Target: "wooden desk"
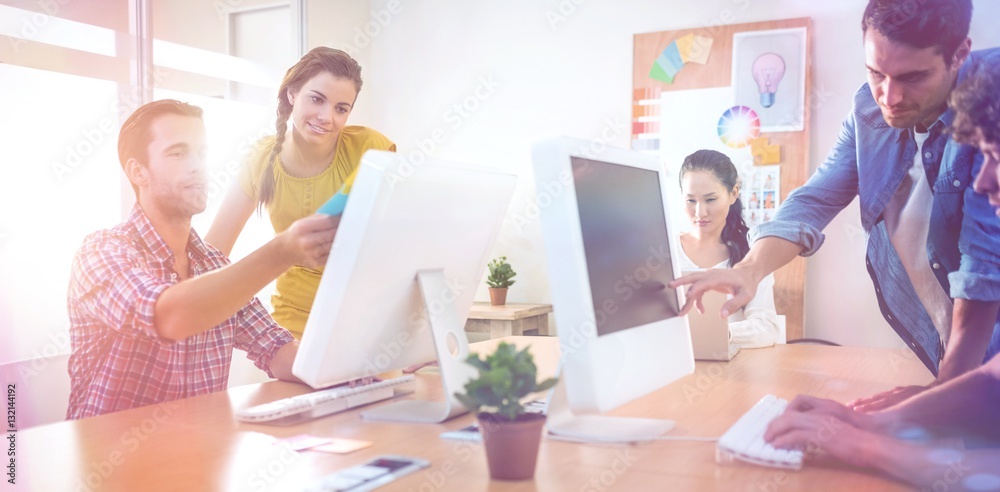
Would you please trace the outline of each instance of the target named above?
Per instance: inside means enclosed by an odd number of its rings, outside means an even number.
[[[314,479],[387,453],[411,455],[430,459],[432,467],[393,483],[384,490],[424,491],[449,490],[577,491],[630,490],[907,490],[901,484],[860,471],[812,465],[798,473],[739,464],[723,466],[714,463],[714,443],[665,441],[633,446],[584,445],[547,440],[542,443],[534,482],[490,482],[484,452],[479,444],[440,440],[439,433],[469,425],[474,419],[469,414],[440,425],[413,425],[363,422],[355,410],[287,428],[239,423],[233,419],[233,410],[305,392],[307,387],[282,381],[236,387],[224,392],[82,420],[37,427],[17,434],[17,484],[29,490],[249,490],[299,490]],[[671,418],[678,426],[671,433],[678,436],[719,436],[766,392],[788,399],[801,392],[845,401],[903,384],[928,384],[932,377],[909,351],[797,345],[743,351],[730,363],[698,362],[695,373],[655,393],[613,411],[614,415]],[[275,439],[303,433],[374,441],[373,446],[346,456],[306,451],[295,453],[275,445]],[[557,348],[555,337],[511,337],[517,345],[532,344],[542,375],[555,372]],[[441,386],[435,374],[420,374],[417,379],[417,395],[422,398],[441,397]],[[498,340],[475,344],[476,350],[489,350]]]
[[[513,336],[519,336],[530,330],[536,330],[538,335],[549,335],[548,313],[554,311],[550,304],[535,304],[511,303],[501,306],[494,306],[489,303],[475,302],[471,309],[465,327],[465,332],[478,333],[488,333],[491,339]]]

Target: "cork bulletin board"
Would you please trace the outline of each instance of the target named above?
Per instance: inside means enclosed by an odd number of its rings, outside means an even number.
[[[810,110],[812,99],[810,18],[796,18],[763,22],[705,27],[640,34],[634,36],[633,55],[632,128],[631,145],[633,149],[660,156],[669,175],[675,176],[683,157],[701,148],[711,148],[728,154],[740,170],[745,221],[751,226],[770,219],[789,192],[802,185],[808,177]],[[800,257],[776,272],[774,292],[777,313],[785,316],[787,340],[803,338],[804,309],[805,260]]]

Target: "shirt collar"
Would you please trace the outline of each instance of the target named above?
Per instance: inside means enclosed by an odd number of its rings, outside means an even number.
[[[955,116],[954,111],[949,107],[933,124],[928,127],[928,133],[933,136],[944,134],[950,128]],[[914,127],[897,129],[897,141],[901,141],[913,138]]]
[[[950,129],[953,123],[955,116],[954,110],[949,106],[944,113],[928,128],[928,132],[934,133],[935,129],[940,127],[940,131],[944,131]],[[961,84],[964,79],[968,77],[973,66],[971,53],[960,69],[953,88]],[[909,129],[900,129],[897,135],[897,141],[910,137],[913,130],[912,128]]]
[[[128,222],[133,224],[143,243],[153,256],[162,260],[166,263],[172,264],[174,260],[174,255],[163,239],[153,226],[138,203],[133,206]],[[193,253],[197,259],[207,258],[209,254],[208,247],[192,227],[189,234],[189,240],[186,248],[189,254]]]

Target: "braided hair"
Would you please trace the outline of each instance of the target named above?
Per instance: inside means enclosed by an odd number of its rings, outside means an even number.
[[[346,52],[326,47],[318,47],[311,50],[286,72],[278,91],[277,102],[275,143],[267,159],[267,163],[262,172],[257,207],[259,211],[273,200],[275,191],[274,166],[284,144],[288,122],[293,108],[288,96],[297,92],[305,83],[321,73],[329,73],[338,78],[353,81],[358,93],[362,89],[361,66]]]

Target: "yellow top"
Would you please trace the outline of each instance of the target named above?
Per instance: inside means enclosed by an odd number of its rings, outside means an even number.
[[[301,178],[289,175],[284,169],[279,158],[274,167],[275,197],[267,207],[271,222],[276,234],[285,230],[296,220],[311,215],[340,189],[356,170],[365,151],[371,149],[396,151],[395,144],[382,134],[372,129],[359,126],[347,126],[341,130],[333,159],[330,165],[316,176]],[[273,317],[279,325],[289,330],[296,339],[301,338],[318,286],[322,271],[295,265],[277,278],[276,293],[272,297]],[[245,193],[256,202],[258,196],[262,174],[266,166],[268,157],[275,144],[275,137],[271,136],[259,140],[238,179]]]

